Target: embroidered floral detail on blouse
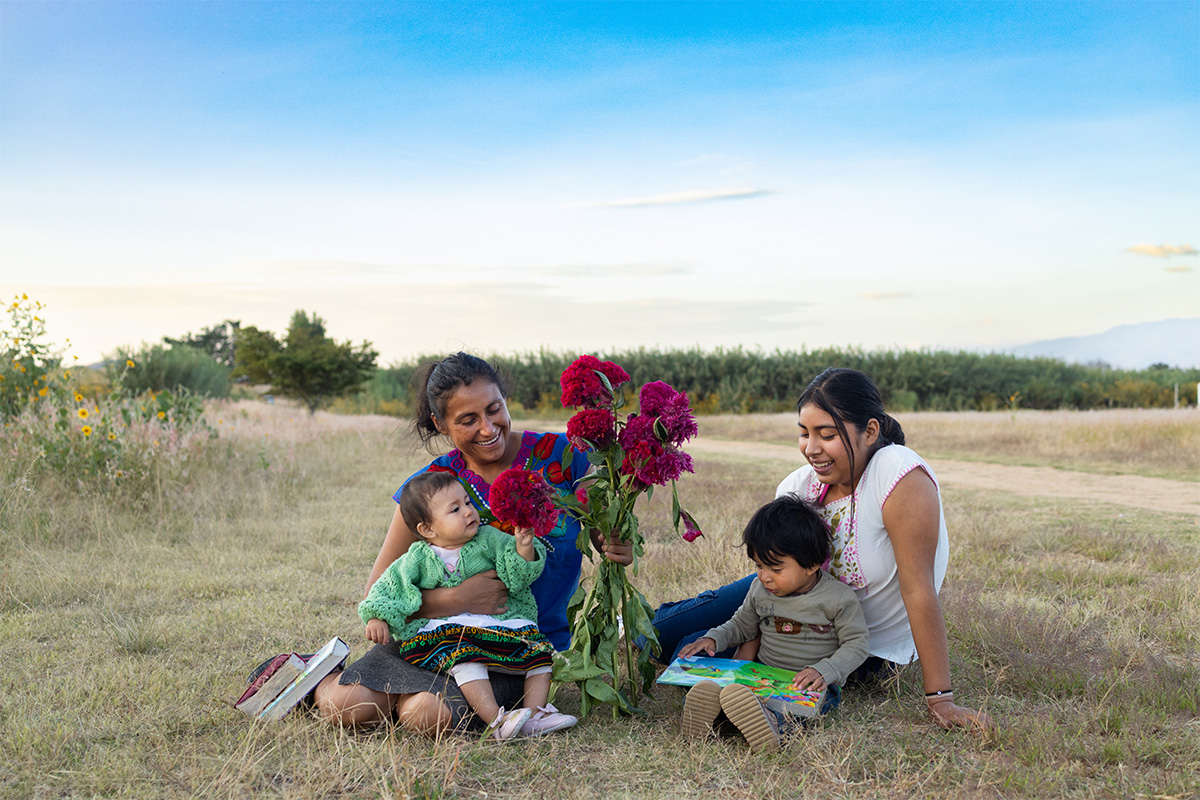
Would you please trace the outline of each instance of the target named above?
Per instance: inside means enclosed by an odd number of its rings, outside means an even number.
[[[856,589],[866,589],[867,581],[861,567],[854,521],[850,511],[853,506],[852,496],[848,496],[824,505],[819,504],[825,489],[825,485],[813,480],[809,485],[808,499],[816,505],[819,512],[829,526],[832,540],[832,550],[830,559],[823,567],[841,582]]]

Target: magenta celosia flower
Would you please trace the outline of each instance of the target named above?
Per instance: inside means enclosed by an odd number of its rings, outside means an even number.
[[[584,451],[594,448],[601,449],[608,447],[616,440],[615,416],[608,409],[583,409],[578,412],[568,421],[566,434],[570,442],[577,450]]]
[[[563,371],[560,381],[562,392],[562,403],[564,407],[575,407],[582,406],[592,408],[611,403],[613,395],[605,385],[599,374],[604,375],[613,389],[629,380],[629,375],[624,369],[610,361],[601,361],[592,355],[582,355]]]
[[[540,472],[511,467],[500,474],[490,488],[488,502],[491,512],[502,522],[520,528],[531,528],[538,537],[546,536],[557,524],[559,513],[552,502],[553,491]]]
[[[681,537],[688,542],[693,542],[703,534],[692,516],[687,511],[680,509],[681,517],[684,523],[684,530]]]
[[[691,457],[658,439],[655,430],[656,418],[634,414],[629,417],[619,437],[620,443],[625,452],[625,458],[620,469],[622,474],[634,476],[636,482],[646,486],[660,486],[677,479],[684,471],[693,472]]]
[[[657,418],[665,431],[664,441],[674,445],[680,445],[697,434],[698,428],[690,409],[686,393],[678,392],[667,383],[660,381],[646,383],[639,392],[639,403],[642,415]]]

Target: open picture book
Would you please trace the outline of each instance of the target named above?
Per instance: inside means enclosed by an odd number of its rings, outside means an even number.
[[[294,653],[276,656],[233,705],[258,720],[279,720],[305,698],[323,678],[343,663],[349,652],[349,646],[338,637],[334,637],[323,648],[307,658]]]
[[[826,694],[825,690],[817,691],[803,690],[791,685],[796,672],[751,661],[699,656],[675,659],[657,679],[659,684],[689,687],[707,679],[723,686],[734,683],[745,685],[761,698],[767,707],[788,714],[804,717],[814,717],[818,715]]]

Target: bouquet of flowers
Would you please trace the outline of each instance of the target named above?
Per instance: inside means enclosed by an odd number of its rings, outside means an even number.
[[[563,406],[580,408],[567,424],[567,435],[574,449],[586,451],[594,470],[582,479],[574,497],[538,493],[538,474],[515,469],[502,474],[492,488],[493,510],[503,519],[522,514],[523,526],[546,525],[553,505],[575,515],[582,521],[577,547],[591,559],[590,534],[598,531],[608,542],[621,541],[632,545],[634,559],[630,568],[603,558],[590,585],[581,582],[567,609],[573,644],[555,660],[554,681],[576,683],[581,688],[583,716],[599,703],[612,704],[614,712],[637,712],[641,693],[649,693],[656,674],[650,658],[660,650],[649,604],[629,580],[629,570],[635,576],[644,548],[634,507],[638,497],[670,482],[672,489],[673,524],[689,542],[702,535],[693,517],[680,506],[675,481],[685,472],[693,471],[691,458],[678,448],[698,432],[686,395],[659,381],[645,384],[638,393],[639,412],[621,416],[627,400],[616,388],[630,379],[627,373],[618,365],[585,354],[570,365],[561,376]],[[502,513],[494,508],[499,488],[501,496],[520,499],[500,501],[515,508]],[[641,637],[640,649],[632,641]]]

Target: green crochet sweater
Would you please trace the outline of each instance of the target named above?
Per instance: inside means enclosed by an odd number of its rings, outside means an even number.
[[[467,578],[493,568],[508,588],[508,610],[495,619],[526,619],[537,622],[538,614],[536,602],[529,587],[545,567],[545,548],[541,541],[534,539],[536,559],[528,562],[518,554],[514,537],[490,526],[481,525],[474,538],[462,546],[456,571],[449,574],[440,557],[423,541],[415,543],[380,576],[358,608],[363,623],[376,618],[387,622],[392,639],[400,641],[412,638],[429,619],[422,618],[407,619],[422,605],[421,590],[425,589],[457,586]]]

